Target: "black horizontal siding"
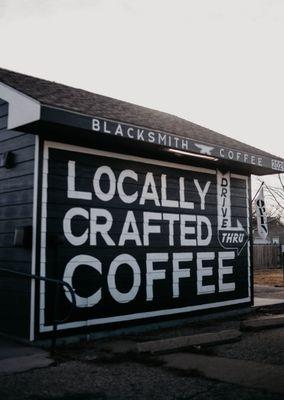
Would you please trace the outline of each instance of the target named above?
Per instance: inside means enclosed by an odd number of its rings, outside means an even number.
[[[15,227],[32,225],[33,205],[34,163],[35,139],[33,135],[6,130],[8,108],[7,103],[0,102],[0,154],[9,151],[13,153],[14,164],[12,168],[0,168],[0,267],[22,272],[31,272],[31,249],[15,248],[13,245]],[[0,321],[1,331],[10,334],[27,338],[29,337],[30,316],[30,284],[29,280],[11,276],[4,273],[0,272]]]
[[[8,128],[7,127],[8,120],[7,116],[2,116],[4,117],[0,117],[0,130]]]
[[[5,130],[4,129],[1,133],[2,142],[4,142],[4,140],[9,139],[16,137],[24,135],[23,134],[23,132],[13,131]]]
[[[8,114],[8,104],[6,103],[2,103],[4,104],[0,104],[0,117],[7,116]]]
[[[8,118],[8,104],[7,102],[4,102],[0,103],[0,130],[6,129],[7,128]]]

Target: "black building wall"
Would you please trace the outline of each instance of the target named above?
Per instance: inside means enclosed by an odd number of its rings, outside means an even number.
[[[139,321],[150,322],[152,317],[170,319],[190,313],[203,313],[215,309],[246,306],[251,303],[249,278],[250,272],[249,243],[246,239],[238,251],[232,246],[222,247],[218,240],[218,215],[217,205],[218,185],[216,169],[204,170],[181,164],[171,164],[147,158],[138,160],[135,156],[102,152],[86,147],[71,146],[67,143],[46,142],[39,158],[40,171],[39,175],[38,224],[42,233],[38,239],[37,266],[42,268],[37,272],[50,278],[69,279],[70,275],[66,274],[66,266],[75,262],[74,258],[80,258],[83,264],[77,268],[70,282],[78,293],[85,299],[87,303],[78,306],[66,324],[59,324],[58,330],[66,334],[93,331],[104,329],[123,328],[130,324],[139,324]],[[169,227],[165,221],[156,222],[161,228],[160,234],[151,236],[150,244],[137,244],[134,240],[118,245],[128,211],[133,212],[141,242],[143,242],[143,212],[199,215],[209,218],[212,229],[212,238],[208,245],[181,245],[179,242],[180,232],[176,221],[174,244],[169,244]],[[64,220],[67,213],[74,208],[79,208],[89,215],[92,210],[106,209],[113,221],[109,234],[114,243],[108,245],[98,234],[98,242],[92,244],[89,236],[80,243],[71,243],[66,236],[69,231],[80,238],[86,230],[90,233],[89,219],[85,216],[75,215],[70,229],[64,230]],[[125,192],[129,195],[138,192],[137,200],[125,204],[118,195],[118,188],[111,199],[102,201],[96,197],[95,191],[98,184],[94,177],[95,173],[102,165],[112,169],[116,182],[123,170],[134,170],[138,178],[126,180],[123,185]],[[249,227],[249,177],[231,174],[231,202],[232,226],[237,227],[239,222],[247,234]],[[115,276],[116,288],[124,294],[129,292],[133,284],[134,275],[140,275],[137,293],[133,299],[112,300],[113,283],[105,283],[111,279],[110,266],[113,260],[123,253],[125,259],[134,258],[139,267],[138,273],[132,274],[125,261]],[[35,297],[39,310],[35,313],[41,315],[36,331],[36,337],[50,334],[53,314],[52,300],[54,296],[52,288],[43,284],[40,292],[42,297]],[[155,265],[155,269],[165,269],[165,279],[153,285],[153,299],[146,299],[147,288],[146,275],[146,253],[159,253],[168,254],[168,261]],[[193,261],[183,267],[191,266],[190,276],[181,280],[179,295],[173,297],[172,267],[173,253],[192,252]],[[179,176],[185,177],[186,181],[185,197],[194,203],[194,209],[182,209],[161,205],[161,174],[167,175],[167,194],[172,200],[179,201]],[[215,285],[214,292],[197,294],[197,253],[214,252],[214,261],[205,261],[204,266],[212,266],[212,276],[204,276],[204,285]],[[235,282],[235,290],[222,290],[218,276],[218,256],[225,251],[234,252],[233,271],[224,278],[225,283]],[[147,201],[141,205],[139,200],[147,173],[152,173],[156,184],[157,194],[156,201]],[[59,317],[63,319],[70,309],[71,304],[62,290],[59,295]],[[194,183],[195,178],[203,189],[208,181],[210,185],[207,195],[205,208],[201,207],[200,198]],[[74,176],[75,189],[84,193],[78,196],[68,195],[68,176]],[[101,261],[101,271],[95,271],[85,265],[91,256]],[[110,182],[105,174],[100,183],[103,192],[109,192]],[[101,289],[102,298],[95,304],[86,299]],[[57,248],[48,239],[49,234],[61,238]],[[75,171],[68,170],[70,159]],[[231,260],[226,260],[225,266],[231,265]],[[206,228],[201,236],[206,238]],[[105,223],[105,218],[97,223]],[[195,232],[189,237],[194,239]]]
[[[25,226],[32,226],[33,214],[34,159],[35,147],[35,136],[31,134],[6,130],[7,124],[8,104],[4,102],[0,98],[0,156],[6,152],[12,152],[13,156],[13,166],[10,168],[0,167],[0,267],[10,269],[17,271],[31,272],[32,252],[31,248],[14,248],[14,233],[16,227]],[[12,277],[0,272],[0,310],[1,332],[9,333],[13,335],[29,338],[30,328],[30,300],[31,286],[29,281],[24,279]]]
[[[13,153],[14,163],[11,168],[0,167],[0,267],[32,273],[33,257],[31,248],[14,247],[14,233],[16,227],[33,226],[34,198],[34,189],[38,191],[38,198],[35,204],[37,211],[37,240],[34,247],[36,251],[36,272],[51,278],[63,278],[64,267],[69,259],[61,262],[65,254],[70,258],[75,251],[90,255],[95,251],[106,265],[103,269],[105,278],[110,262],[106,263],[107,257],[111,255],[115,258],[114,249],[104,246],[71,248],[67,242],[59,244],[57,249],[49,240],[42,240],[42,232],[46,232],[46,239],[51,234],[63,238],[62,225],[62,207],[84,207],[89,206],[79,199],[71,203],[66,201],[66,189],[68,161],[76,162],[76,184],[83,185],[81,190],[89,191],[91,187],[84,187],[85,183],[90,184],[96,163],[102,158],[90,149],[94,146],[93,137],[80,135],[76,130],[76,137],[69,138],[61,125],[58,131],[47,126],[46,131],[40,127],[37,132],[43,137],[39,138],[38,187],[34,188],[34,175],[37,149],[35,136],[28,133],[7,130],[8,105],[0,100],[0,155],[8,151]],[[34,302],[32,309],[35,313],[35,338],[51,335],[49,327],[52,318],[53,292],[49,286],[37,285],[37,292],[31,297],[32,288],[29,280],[7,276],[0,272],[0,331],[14,335],[30,338],[31,301]],[[169,181],[170,196],[175,197],[178,189],[176,185],[179,180],[173,171],[180,169],[169,164],[169,170],[158,161],[159,157],[169,162],[174,160],[167,153],[163,155],[149,153],[143,147],[136,149],[124,147],[122,141],[118,147],[114,139],[107,144],[98,140],[95,145],[98,150],[114,151],[118,154],[126,153],[119,162],[113,153],[102,162],[114,169],[116,178],[124,168],[134,168],[138,175],[143,180],[148,170],[159,177],[163,173],[174,176]],[[218,303],[215,309],[242,306],[250,304],[249,266],[249,242],[238,254],[236,249],[235,276],[237,284],[235,293],[222,293],[216,297],[206,294],[202,295],[199,300],[194,299],[189,303],[184,304],[179,299],[175,299],[174,308],[197,306],[195,313],[209,312],[211,303]],[[204,213],[209,217],[215,233],[209,247],[202,250],[215,252],[215,270],[213,278],[218,289],[217,265],[218,252],[223,250],[218,243],[217,232],[217,168],[210,168],[215,171],[210,179],[203,174],[192,173],[188,171],[184,173],[191,182],[195,178],[200,180],[202,188],[209,179],[212,193],[208,193],[208,205]],[[249,219],[248,176],[239,177],[235,175],[232,179],[232,223],[235,228],[240,221],[245,231],[249,230]],[[109,317],[117,328],[116,315],[125,314],[120,320],[118,325],[131,324],[131,319],[127,316],[140,312],[142,321],[144,312],[158,311],[155,315],[159,318],[170,318],[175,316],[175,312],[163,317],[159,304],[151,308],[145,300],[145,290],[144,273],[141,266],[142,285],[135,305],[130,304],[127,310],[115,310],[110,303],[104,303],[101,312],[102,319],[110,308],[114,312]],[[74,332],[74,328],[84,332],[103,328],[105,321],[94,321],[95,328],[90,322],[94,308],[88,316],[86,311],[79,308],[73,313],[70,326],[59,327],[63,334]],[[165,299],[161,310],[172,309],[172,299],[167,299],[173,287],[169,287],[160,293],[156,300]],[[65,317],[70,308],[70,303],[62,292],[61,305],[59,317]],[[127,243],[123,252],[128,253],[132,252],[142,266],[143,256],[138,254],[141,249],[132,249]],[[114,214],[115,220],[119,220],[115,210],[125,211],[128,207],[122,209],[120,204],[107,204],[101,206],[110,208],[110,212]],[[165,254],[168,250],[160,237],[161,243],[151,244],[151,253],[162,249]],[[197,282],[196,266],[191,272],[194,286],[190,292],[195,297]],[[45,152],[44,139],[56,141],[49,154]],[[130,155],[144,156],[144,163],[132,161]],[[83,284],[82,290],[93,291],[94,287],[88,288],[82,278],[78,284]],[[123,287],[125,279],[121,275],[122,293],[130,288]],[[121,233],[121,227],[114,226],[115,234]],[[71,144],[85,147],[70,149]],[[141,211],[139,207],[134,209],[135,216]],[[100,208],[100,204],[96,202],[91,207]],[[81,181],[80,174],[89,177]],[[196,196],[196,208],[201,207]],[[42,214],[45,203],[47,215]],[[47,222],[46,229],[42,223],[45,218]],[[156,160],[152,166],[149,158]],[[42,259],[45,252],[48,261]],[[43,195],[45,186],[49,190]],[[40,270],[45,262],[47,267]],[[142,191],[142,183],[137,190]],[[194,254],[194,264],[198,257]],[[108,289],[104,287],[104,296]],[[138,228],[143,227],[139,221]],[[43,298],[46,305],[41,304]],[[145,321],[149,317],[145,313]],[[170,268],[166,268],[169,275]],[[160,208],[159,212],[166,211]],[[165,285],[170,285],[166,280]],[[108,187],[102,189],[108,191]]]

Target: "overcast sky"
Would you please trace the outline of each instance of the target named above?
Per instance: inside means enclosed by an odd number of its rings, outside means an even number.
[[[284,0],[279,0],[0,0],[1,67],[55,81],[174,114],[267,151],[284,158],[284,45]]]

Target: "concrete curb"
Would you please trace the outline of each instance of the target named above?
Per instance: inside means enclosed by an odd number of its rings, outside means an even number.
[[[243,331],[254,331],[273,328],[283,327],[284,325],[284,314],[273,317],[271,317],[256,319],[252,320],[242,321],[240,325],[240,329]]]
[[[283,300],[276,298],[270,298],[264,297],[266,298],[259,297],[255,297],[254,301],[254,305],[253,308],[267,308],[275,306],[281,306],[281,304],[284,308],[284,300]]]
[[[195,335],[183,336],[152,341],[142,342],[136,344],[137,352],[140,353],[149,352],[147,353],[167,352],[175,350],[179,350],[185,348],[194,346],[207,345],[212,345],[226,343],[234,341],[240,340],[242,333],[238,330],[231,329],[233,330],[225,330],[218,332],[197,334]]]
[[[250,306],[238,308],[231,310],[225,310],[218,312],[211,313],[198,316],[189,316],[185,318],[171,319],[164,321],[147,323],[136,326],[132,326],[121,328],[117,328],[95,331],[88,334],[80,334],[69,336],[63,338],[57,337],[57,345],[63,347],[67,347],[83,341],[114,340],[119,341],[123,338],[126,338],[135,335],[141,335],[156,332],[165,329],[172,329],[187,326],[206,321],[224,320],[231,319],[252,313],[260,307],[254,308]],[[50,348],[51,343],[50,339],[44,339],[34,342],[35,346],[46,348]]]
[[[259,390],[267,390],[268,392],[284,394],[284,382],[283,378],[284,374],[284,366],[266,364],[250,361],[246,361],[237,359],[233,359],[195,354],[185,353],[177,353],[159,356],[159,360],[165,363],[165,367],[178,370],[197,373],[210,379],[215,379],[219,381],[235,384],[248,387]]]
[[[116,354],[135,353],[163,353],[182,349],[194,346],[219,344],[231,342],[240,340],[242,333],[238,330],[231,329],[233,330],[225,330],[218,332],[206,333],[184,336],[179,336],[171,338],[152,340],[153,341],[137,342],[124,340],[105,343],[98,349]]]

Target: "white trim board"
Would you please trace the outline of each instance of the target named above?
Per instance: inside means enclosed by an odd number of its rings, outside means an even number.
[[[196,311],[201,310],[216,308],[228,305],[234,305],[246,303],[250,303],[250,297],[232,300],[231,301],[219,302],[179,308],[161,310],[124,315],[117,316],[113,317],[101,318],[83,321],[79,321],[62,324],[59,324],[57,328],[60,330],[90,326],[111,323],[126,321],[131,321],[139,319],[158,317]],[[48,332],[53,330],[53,326],[40,326],[40,332]],[[45,310],[40,310],[43,312]]]
[[[22,126],[40,119],[41,106],[38,101],[11,87],[5,84],[0,82],[0,98],[9,103],[9,107],[8,116],[8,124],[7,129],[13,129],[17,127]]]
[[[32,260],[31,273],[34,274],[36,273],[36,247],[37,239],[36,241],[37,235],[37,218],[38,196],[38,184],[39,170],[38,172],[39,164],[39,138],[37,134],[35,137],[34,164],[34,177],[33,200],[33,221],[32,226],[33,226],[32,230],[33,234],[32,239]],[[35,282],[33,278],[31,281],[31,291],[30,314],[30,341],[33,341],[35,337]]]
[[[65,144],[54,142],[44,141],[43,162],[42,190],[41,217],[41,235],[40,272],[42,276],[46,276],[46,269],[45,265],[46,255],[46,225],[47,205],[45,199],[47,199],[48,181],[48,171],[49,149],[56,149],[81,153],[95,155],[132,161],[174,168],[182,170],[193,171],[207,174],[216,175],[216,170],[203,168],[194,167],[187,165],[174,163],[115,153],[92,149],[74,145]],[[164,309],[146,312],[122,315],[110,317],[71,322],[57,325],[59,330],[69,329],[115,322],[126,321],[184,313],[192,311],[202,310],[246,303],[251,301],[250,279],[249,282],[249,296],[244,298],[206,304],[169,309]],[[45,295],[40,296],[39,319],[39,332],[50,332],[54,328],[50,325],[45,325],[45,318],[44,314],[45,306]],[[247,193],[248,191],[248,177],[244,175],[231,174],[231,178],[244,179],[246,182]],[[40,287],[40,293],[43,294],[45,291],[45,282],[41,280]],[[247,247],[249,254],[249,241]],[[250,266],[248,263],[248,276]],[[247,208],[247,217],[249,217]]]

